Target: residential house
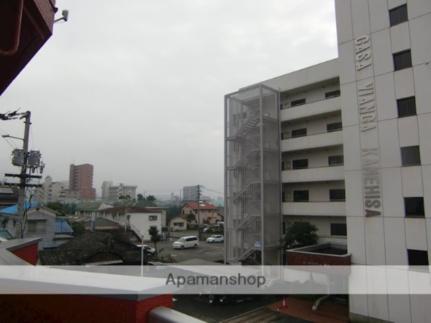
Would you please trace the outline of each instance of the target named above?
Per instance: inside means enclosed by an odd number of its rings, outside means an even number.
[[[121,226],[126,227],[131,230],[137,235],[145,240],[150,240],[149,229],[152,227],[156,227],[159,232],[162,233],[163,221],[163,210],[156,208],[148,209],[150,208],[126,207],[116,207],[98,211],[98,216],[115,222],[120,224]]]
[[[39,245],[39,249],[55,248],[68,240],[73,238],[73,231],[66,221],[57,217],[54,211],[45,207],[38,208],[38,207],[31,208],[30,205],[27,205],[27,220],[24,233],[25,238],[41,238]],[[17,206],[15,205],[0,210],[0,220],[5,229],[14,237],[18,237],[19,235],[17,223]]]
[[[199,206],[197,202],[187,202],[183,207],[181,212],[183,217],[188,221],[193,223],[206,224],[215,224],[218,222],[223,220],[223,217],[217,212],[217,207],[210,203],[206,202],[199,202]],[[194,220],[190,221],[189,220],[191,214],[193,219],[194,216]]]
[[[183,231],[187,230],[187,221],[185,218],[178,216],[170,220],[169,226],[169,230],[172,231]]]

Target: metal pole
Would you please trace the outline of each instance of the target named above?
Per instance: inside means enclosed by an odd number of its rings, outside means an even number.
[[[23,145],[23,165],[21,166],[20,181],[18,193],[19,193],[18,198],[17,210],[17,214],[19,218],[19,237],[24,239],[25,221],[25,190],[26,186],[27,164],[28,154],[29,136],[31,112],[27,110],[21,118],[24,118],[25,128],[24,132]]]
[[[141,276],[143,276],[143,272],[144,258],[144,235],[141,235]]]
[[[201,232],[200,209],[200,186],[198,183],[197,188],[197,210],[198,228],[198,235],[200,241],[201,239]]]

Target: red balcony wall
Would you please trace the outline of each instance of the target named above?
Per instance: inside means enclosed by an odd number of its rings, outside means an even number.
[[[53,322],[70,323],[74,322],[87,323],[112,322],[125,323],[142,323],[147,322],[149,312],[154,308],[159,306],[172,307],[172,295],[165,295],[153,296],[139,300],[132,300],[119,296],[65,295],[0,295],[0,307],[1,319],[5,322],[44,322],[48,323]]]
[[[287,254],[287,265],[299,265],[297,266],[305,265],[342,265],[346,266],[351,265],[351,255],[340,256],[336,256],[320,254],[315,254],[302,252],[288,251]]]
[[[36,265],[38,260],[38,243],[37,241],[33,244],[22,247],[18,247],[13,250],[9,251],[11,252],[20,258],[29,263],[33,265]]]

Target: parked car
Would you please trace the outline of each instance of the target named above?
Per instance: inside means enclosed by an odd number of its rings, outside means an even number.
[[[148,253],[146,254],[154,255],[155,253],[155,249],[152,247],[148,245],[144,244],[137,244],[136,246],[139,248],[144,248],[144,250]]]
[[[172,247],[175,249],[182,249],[189,248],[198,247],[199,243],[198,238],[197,236],[186,236],[179,238],[177,241],[173,242]]]
[[[211,235],[211,236],[207,238],[206,242],[209,243],[220,243],[224,242],[224,236],[222,235]]]

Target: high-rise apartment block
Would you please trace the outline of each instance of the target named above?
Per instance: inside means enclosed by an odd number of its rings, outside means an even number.
[[[102,200],[106,201],[109,200],[109,190],[112,185],[113,187],[113,182],[111,181],[104,181],[102,184],[101,190],[102,192]]]
[[[189,201],[196,201],[198,198],[198,189],[199,191],[198,185],[193,185],[195,186],[184,186],[182,190],[182,195],[183,193],[182,200],[186,202]]]
[[[102,184],[102,199],[106,201],[117,201],[121,198],[128,197],[126,198],[132,199],[136,199],[136,194],[137,186],[133,185],[126,185],[121,183],[118,185],[113,185],[113,181],[104,181]]]
[[[225,222],[226,260],[231,263],[240,261],[256,252],[263,264],[280,264],[281,260],[277,246],[287,224],[299,221],[310,222],[318,228],[319,242],[346,246],[353,265],[426,265],[430,264],[431,232],[431,112],[431,0],[335,0],[336,10],[339,58],[243,88],[225,97]],[[352,295],[349,302],[350,311],[355,319],[363,317],[396,322],[429,322],[430,297],[410,295]]]
[[[69,184],[69,190],[72,192],[76,192],[79,199],[86,200],[91,200],[95,199],[96,195],[96,191],[93,187],[93,165],[89,164],[75,165],[72,164],[70,167]]]

